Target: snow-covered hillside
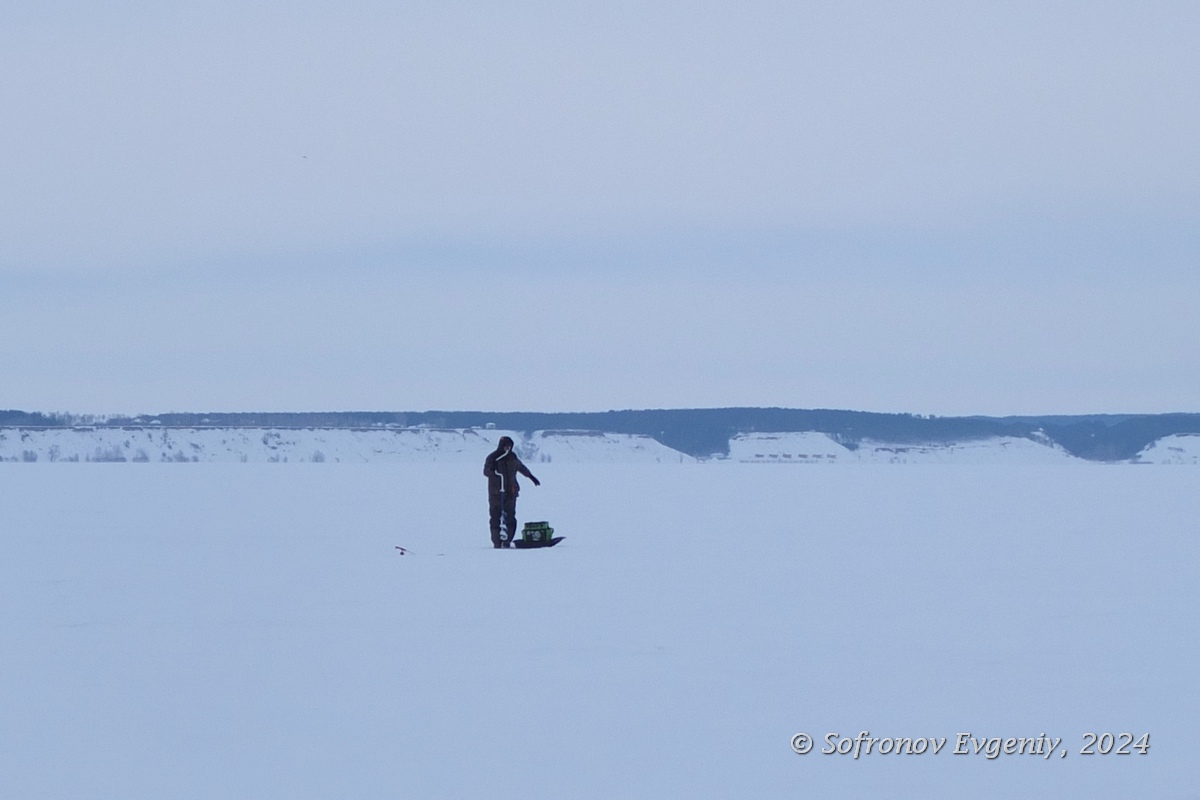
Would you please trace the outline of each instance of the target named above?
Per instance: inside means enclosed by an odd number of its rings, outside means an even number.
[[[943,463],[986,464],[995,463],[1048,464],[1080,461],[1057,446],[1016,437],[1001,437],[944,444],[914,445],[864,441],[853,451],[824,434],[813,432],[797,433],[755,433],[739,435],[730,441],[730,458],[743,463],[784,464],[804,465],[848,463]]]
[[[1163,464],[1184,464],[1195,465],[1200,464],[1200,435],[1192,434],[1179,434],[1165,437],[1153,443],[1141,452],[1134,460],[1138,463]]]
[[[481,462],[502,434],[514,438],[518,453],[527,463],[686,463],[697,459],[664,445],[649,436],[581,431],[537,431],[531,434],[491,429],[372,428],[256,428],[226,427],[99,426],[67,428],[0,428],[0,461],[57,462],[324,462],[342,463]],[[851,450],[825,434],[811,431],[790,433],[745,433],[730,439],[729,460],[742,463],[793,465],[872,464],[1045,464],[1084,462],[1052,442],[1016,437],[1001,437],[945,443],[910,444],[864,441]],[[1200,435],[1174,435],[1156,442],[1133,459],[1133,463],[1200,464]]]
[[[351,429],[92,427],[83,428],[0,429],[0,461],[181,462],[481,462],[495,446],[499,437],[507,434],[516,441],[518,454],[529,464],[558,461],[600,463],[677,463],[695,460],[646,436],[565,431],[541,431],[528,435],[509,431],[469,429],[415,429],[381,428]]]

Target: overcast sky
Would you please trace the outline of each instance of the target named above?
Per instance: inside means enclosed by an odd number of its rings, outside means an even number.
[[[795,2],[195,2],[0,2],[0,407],[101,413],[224,410],[468,409],[541,410],[767,405],[962,414],[1200,411],[1200,5],[1193,2],[825,3]]]

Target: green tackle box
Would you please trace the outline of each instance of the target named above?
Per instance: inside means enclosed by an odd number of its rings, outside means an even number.
[[[548,542],[552,537],[554,528],[550,527],[549,522],[541,521],[539,522],[529,522],[525,523],[521,532],[521,537],[523,541],[533,543],[539,543]]]

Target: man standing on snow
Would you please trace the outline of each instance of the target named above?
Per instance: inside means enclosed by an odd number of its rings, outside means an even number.
[[[488,487],[491,537],[494,548],[509,547],[515,537],[517,524],[515,508],[519,487],[516,477],[519,472],[529,478],[535,486],[540,486],[540,482],[525,466],[513,452],[514,442],[509,436],[502,436],[495,451],[486,457],[483,473],[488,479]],[[503,521],[504,532],[500,527]]]

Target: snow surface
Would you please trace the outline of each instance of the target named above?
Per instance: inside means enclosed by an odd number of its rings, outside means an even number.
[[[730,440],[730,458],[743,463],[768,463],[803,465],[849,463],[937,463],[970,464],[1006,463],[1017,464],[1046,464],[1081,461],[1058,446],[1018,437],[994,437],[986,439],[934,444],[898,444],[863,440],[854,451],[838,443],[826,434],[815,432],[792,433],[751,433],[738,435]]]
[[[1193,465],[1200,464],[1200,435],[1192,434],[1177,434],[1165,437],[1154,442],[1138,454],[1134,461],[1139,463],[1162,464],[1186,464]]]
[[[648,436],[570,431],[539,431],[529,434],[501,430],[397,428],[331,429],[309,428],[177,428],[135,427],[119,428],[0,428],[0,460],[17,461],[172,462],[418,462],[445,461],[480,464],[503,434],[514,438],[519,455],[530,464],[558,460],[609,463],[678,463],[695,459],[665,446]]]
[[[567,540],[551,551],[493,551],[487,544],[484,478],[466,464],[82,466],[44,463],[0,466],[0,642],[0,798],[41,798],[775,798],[822,797],[950,798],[1189,797],[1200,783],[1196,719],[1200,716],[1196,472],[1088,465],[768,469],[739,463],[636,465],[572,464],[556,460],[538,468],[544,486],[522,492],[520,518],[549,520]],[[818,753],[828,732],[852,737],[865,730],[875,736],[948,737],[938,756],[828,756]],[[980,737],[1062,737],[1067,757],[950,755],[960,731]],[[1149,755],[1079,756],[1088,731],[1150,733]],[[798,731],[818,738],[815,752],[798,757],[788,745]]]

